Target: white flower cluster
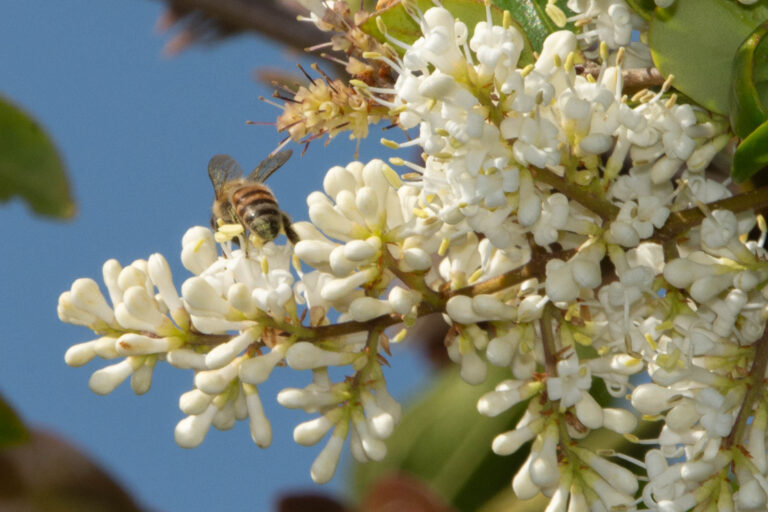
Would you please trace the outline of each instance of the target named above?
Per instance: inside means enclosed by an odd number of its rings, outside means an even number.
[[[346,437],[356,460],[379,460],[387,454],[385,442],[400,417],[400,408],[387,391],[380,364],[390,342],[383,329],[396,323],[409,327],[419,315],[440,311],[449,325],[446,350],[470,385],[485,381],[489,364],[509,369],[509,377],[477,402],[479,413],[494,417],[523,402],[526,410],[513,430],[498,434],[491,447],[498,455],[512,454],[531,440],[530,453],[512,481],[518,497],[550,496],[547,512],[627,510],[765,510],[768,494],[768,466],[765,449],[768,408],[764,387],[768,350],[763,334],[768,308],[768,266],[761,241],[747,241],[756,216],[705,205],[731,196],[726,187],[704,175],[709,163],[728,142],[727,123],[661,92],[622,96],[622,60],[632,21],[622,0],[567,3],[572,10],[594,19],[604,58],[597,80],[576,74],[575,62],[582,57],[577,36],[567,30],[549,35],[535,65],[517,67],[525,48],[522,35],[510,24],[494,25],[490,8],[486,20],[470,28],[440,6],[415,14],[423,35],[411,45],[391,40],[405,51],[397,62],[381,56],[399,75],[392,89],[367,88],[414,137],[399,147],[419,146],[425,163],[407,165],[419,175],[400,176],[380,160],[329,169],[321,191],[308,196],[310,222],[293,225],[301,240],[293,247],[269,243],[243,251],[224,241],[218,250],[212,231],[196,226],[183,237],[182,262],[193,274],[176,293],[166,261],[158,254],[123,269],[111,259],[104,267],[104,280],[113,304],[110,308],[93,281],[81,279],[60,297],[59,314],[64,321],[88,326],[102,337],[70,348],[66,362],[80,366],[95,357],[127,359],[93,374],[91,388],[107,394],[131,374],[135,392],[146,392],[156,362],[194,370],[194,389],[181,396],[180,407],[187,416],[176,427],[176,441],[187,448],[200,444],[211,425],[223,430],[248,417],[253,439],[260,447],[271,444],[271,430],[256,389],[278,365],[314,372],[312,384],[279,392],[278,403],[319,416],[295,427],[294,439],[308,446],[331,434],[310,471],[315,482],[332,478]],[[634,440],[638,414],[665,422],[643,462],[612,451],[594,451],[577,443],[594,430],[606,429]],[[631,395],[631,404],[600,404],[592,394],[599,381],[616,399]],[[352,374],[337,383],[329,378],[328,367],[346,367]],[[688,223],[683,231],[670,231],[671,220]],[[645,372],[651,380],[638,385],[631,377]],[[619,47],[609,67],[607,46]]]

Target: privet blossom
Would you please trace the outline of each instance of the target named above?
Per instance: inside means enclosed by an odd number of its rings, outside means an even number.
[[[535,62],[525,63],[523,34],[486,5],[487,19],[469,27],[438,4],[424,12],[408,7],[422,34],[412,45],[386,35],[389,44],[362,48],[368,66],[387,65],[394,74],[389,84],[352,80],[344,97],[362,107],[349,112],[352,136],[366,136],[368,124],[387,116],[410,135],[409,142],[384,141],[395,169],[380,159],[332,167],[307,201],[311,221],[293,225],[301,240],[294,247],[239,237],[239,244],[204,227],[191,227],[182,239],[181,262],[192,275],[177,289],[165,258],[157,253],[124,266],[111,259],[102,268],[109,303],[93,279],[79,279],[60,297],[58,311],[62,321],[87,326],[98,337],[70,347],[64,359],[76,367],[98,358],[117,361],[91,375],[90,389],[106,395],[128,378],[135,393],[148,392],[156,365],[193,370],[193,388],[180,396],[179,407],[186,416],[175,428],[176,443],[187,448],[199,445],[212,425],[221,431],[247,420],[254,443],[266,448],[273,437],[258,388],[278,365],[313,372],[311,384],[278,392],[278,403],[312,415],[294,429],[294,441],[305,446],[326,441],[310,470],[316,483],[331,480],[346,440],[357,461],[381,460],[402,409],[388,392],[382,368],[390,343],[399,342],[418,317],[439,311],[450,328],[445,350],[470,385],[485,381],[489,364],[507,369],[509,375],[476,403],[479,414],[494,417],[523,402],[526,410],[513,430],[498,433],[491,447],[498,455],[510,455],[532,441],[528,455],[511,483],[518,497],[550,496],[547,512],[627,510],[767,510],[768,494],[766,370],[768,343],[764,338],[768,274],[764,220],[729,200],[730,190],[707,173],[712,158],[729,143],[727,121],[667,93],[669,85],[628,98],[622,90],[625,59],[647,62],[647,47],[631,41],[631,33],[644,27],[622,0],[595,2],[568,0],[581,30],[551,33]],[[306,110],[285,106],[286,117],[306,120],[291,136],[334,134],[344,127],[345,104],[331,127],[309,111],[322,108],[308,89],[297,96]],[[591,432],[606,429],[649,447],[643,461],[609,450],[594,450],[578,443]],[[343,3],[310,2],[315,23],[333,30],[332,15],[343,16]],[[659,421],[658,435],[650,440],[637,438],[638,420]],[[592,55],[599,60],[597,76],[578,74],[577,65]],[[601,405],[591,393],[598,382],[620,401]],[[419,147],[423,163],[404,161],[409,147]],[[334,382],[328,369],[345,367],[347,377]],[[548,11],[556,20],[562,13],[552,3]],[[760,240],[747,238],[757,226]]]

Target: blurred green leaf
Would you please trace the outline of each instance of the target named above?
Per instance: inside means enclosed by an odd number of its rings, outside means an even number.
[[[743,140],[734,153],[732,173],[732,178],[738,182],[746,180],[768,165],[768,121],[766,121],[751,133]]]
[[[656,9],[649,25],[649,43],[654,63],[664,76],[674,74],[674,86],[700,104],[716,113],[727,114],[729,110],[731,85],[731,71],[738,48],[751,32],[762,22],[768,18],[768,0],[760,0],[749,7],[731,0],[676,0],[672,7],[665,9]]]
[[[359,465],[355,468],[355,491],[358,497],[363,496],[381,479],[393,474],[406,473],[427,482],[437,494],[460,510],[474,511],[510,484],[511,479],[527,455],[527,449],[523,448],[516,454],[506,457],[496,456],[491,450],[491,441],[499,433],[512,429],[522,414],[526,404],[521,404],[492,419],[479,415],[475,404],[481,395],[493,389],[497,383],[510,376],[508,370],[489,366],[488,378],[481,386],[468,386],[460,377],[457,368],[446,370],[436,378],[433,387],[410,407],[388,443],[388,455],[382,462]]]
[[[75,206],[71,197],[62,161],[53,144],[39,125],[29,116],[3,98],[0,98],[0,201],[5,201],[17,195],[25,199],[35,213],[62,218],[71,217],[75,212]]]
[[[407,44],[411,44],[422,35],[419,26],[406,10],[402,3],[397,3],[376,13],[361,25],[362,30],[383,42],[387,40],[378,29],[376,19],[380,18],[386,27],[388,35]],[[484,3],[480,0],[447,0],[442,2],[443,6],[466,24],[470,32],[468,37],[471,37],[475,26],[478,22],[486,20],[486,9]],[[531,40],[526,38],[527,33],[513,18],[512,22],[520,31],[523,36],[525,45],[520,60],[522,66],[533,62],[533,57]],[[493,21],[498,24],[502,24],[503,11],[495,6],[491,7]],[[430,0],[417,0],[417,6],[423,12],[436,5]],[[399,52],[402,49],[395,47]]]
[[[549,34],[568,27],[558,27],[546,13],[545,8],[547,4],[547,0],[494,0],[494,3],[502,9],[509,11],[512,17],[516,21],[533,48],[537,52],[541,52],[544,41]],[[566,17],[571,17],[574,13],[567,8],[565,0],[556,0],[555,4],[565,13]]]
[[[764,37],[768,31],[768,23],[764,22],[755,29],[739,48],[733,63],[733,71],[730,118],[733,131],[741,138],[745,138],[764,122],[768,119],[768,110],[766,106],[765,87],[759,87],[758,83],[765,85],[765,81],[758,82],[760,76],[764,76],[768,70],[768,61],[766,61],[766,49],[768,45],[762,44]]]
[[[4,448],[11,445],[18,444],[27,440],[29,435],[25,426],[20,418],[9,404],[0,395],[0,449]]]
[[[653,14],[654,10],[656,6],[654,0],[626,0],[628,5],[639,15],[645,19],[650,20]]]

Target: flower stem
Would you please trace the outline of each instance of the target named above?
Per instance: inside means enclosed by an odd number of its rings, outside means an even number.
[[[768,328],[761,338],[756,342],[753,362],[751,367],[748,385],[749,387],[730,434],[723,442],[723,448],[727,449],[741,444],[743,440],[744,432],[747,426],[749,417],[752,415],[754,406],[756,402],[765,391],[765,376],[768,365]]]
[[[593,193],[583,187],[558,176],[551,171],[544,169],[540,169],[530,166],[529,169],[535,179],[551,186],[569,198],[575,201],[596,214],[605,222],[615,219],[619,212],[619,208],[608,201],[599,198]]]
[[[676,238],[702,222],[705,216],[704,212],[696,206],[685,210],[671,213],[670,217],[664,226],[653,236],[652,240],[660,243]],[[726,209],[736,213],[742,212],[751,209],[762,209],[768,207],[768,187],[764,187],[707,204],[707,208],[711,211],[721,209]]]

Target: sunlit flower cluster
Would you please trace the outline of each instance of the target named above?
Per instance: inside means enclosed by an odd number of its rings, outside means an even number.
[[[479,414],[496,417],[523,403],[525,412],[512,430],[498,433],[491,447],[497,455],[510,455],[531,441],[530,450],[511,483],[519,499],[549,496],[548,512],[627,510],[765,510],[768,497],[766,370],[768,343],[763,337],[768,303],[768,278],[762,218],[727,201],[732,193],[704,171],[728,142],[727,122],[668,93],[668,85],[627,98],[623,93],[622,65],[636,19],[622,0],[568,1],[585,31],[551,33],[534,64],[519,65],[533,54],[506,14],[499,25],[489,4],[486,19],[469,27],[443,7],[408,11],[420,27],[421,37],[408,44],[383,32],[402,54],[370,54],[396,73],[391,86],[325,84],[323,110],[309,93],[297,95],[291,123],[303,138],[332,132],[333,108],[351,105],[333,95],[347,90],[376,106],[411,136],[407,142],[383,141],[392,150],[419,147],[424,162],[405,162],[402,150],[390,162],[407,170],[400,175],[381,159],[333,167],[324,175],[323,188],[307,197],[310,222],[296,224],[297,245],[253,244],[240,236],[241,250],[204,227],[192,227],[183,238],[181,260],[192,274],[176,292],[166,260],[156,254],[123,267],[111,259],[102,270],[111,306],[93,280],[79,279],[58,301],[61,320],[90,327],[100,338],[70,347],[65,361],[78,367],[96,357],[122,360],[94,373],[89,384],[96,393],[108,393],[129,377],[136,393],[147,392],[157,362],[194,371],[194,387],[179,398],[184,417],[176,427],[176,441],[185,448],[199,445],[211,426],[223,430],[248,419],[253,442],[265,448],[273,437],[257,389],[278,365],[313,372],[312,384],[278,392],[278,403],[316,415],[293,430],[297,444],[313,445],[328,437],[310,472],[315,482],[327,482],[333,475],[346,438],[357,461],[381,460],[402,411],[387,391],[383,370],[391,343],[399,342],[418,317],[438,311],[449,326],[445,350],[469,385],[486,381],[489,365],[505,368],[509,375],[476,403]],[[643,460],[579,443],[592,432],[607,430],[647,447]],[[577,64],[597,48],[602,58],[598,78],[577,74]],[[638,439],[640,421],[660,421],[657,433]],[[354,132],[363,137],[373,117],[363,113]],[[336,382],[327,369],[342,366],[348,374]],[[614,402],[599,401],[595,390],[603,386]],[[314,19],[321,20],[324,6],[315,2]],[[320,110],[329,116],[317,125],[313,116]],[[398,323],[403,329],[393,335],[384,329]]]

